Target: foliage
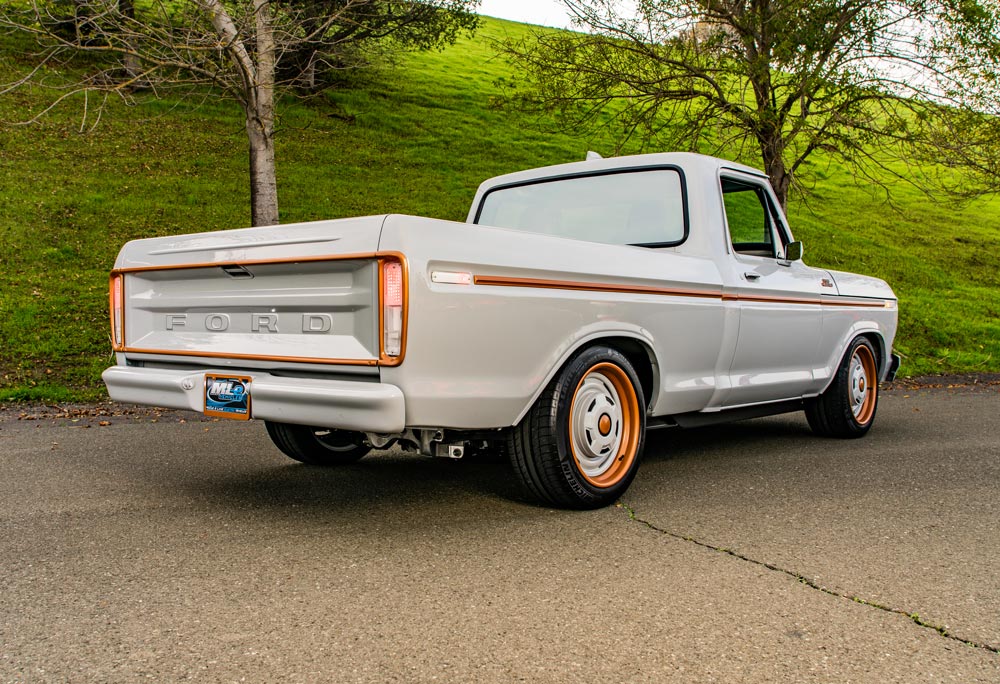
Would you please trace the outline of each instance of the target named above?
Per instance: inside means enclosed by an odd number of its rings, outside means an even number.
[[[467,0],[440,0],[417,2],[394,0],[281,0],[275,3],[286,18],[283,22],[307,35],[332,17],[336,17],[313,42],[297,45],[289,56],[290,68],[284,70],[286,82],[316,91],[316,84],[308,83],[310,70],[319,63],[321,72],[328,73],[346,69],[366,68],[386,57],[385,50],[402,49],[428,50],[452,44],[465,32],[472,33],[478,24],[478,16],[471,11],[478,2],[472,3]]]
[[[52,91],[50,99],[30,121],[35,121],[65,99],[79,93],[99,93],[95,117],[99,122],[110,94],[118,95],[133,104],[139,92],[158,99],[168,91],[198,92],[205,85],[238,102],[244,114],[249,149],[252,225],[276,224],[279,218],[274,148],[275,96],[289,86],[316,92],[321,76],[336,69],[356,69],[370,61],[366,56],[378,50],[406,48],[425,49],[454,42],[461,30],[473,30],[479,18],[470,11],[480,0],[162,0],[71,0],[33,0],[0,6],[0,28],[33,37],[40,50],[28,71],[0,88],[0,94],[29,84]],[[82,57],[86,71],[64,79],[65,67],[79,67]]]
[[[613,125],[619,142],[638,137],[653,147],[733,154],[766,170],[782,204],[810,158],[820,153],[850,167],[858,177],[889,189],[898,179],[926,189],[952,189],[968,194],[987,189],[994,179],[973,186],[974,176],[965,176],[960,188],[951,174],[922,162],[939,159],[982,122],[983,106],[1000,101],[1000,56],[995,45],[997,10],[984,0],[637,0],[635,16],[626,13],[628,4],[611,0],[563,0],[586,33],[546,32],[504,43],[504,52],[524,77],[508,82],[508,102],[520,108],[553,114],[568,131]],[[986,154],[994,165],[1000,151],[982,143],[973,154],[949,157],[955,164]]]
[[[38,63],[82,70],[83,77],[61,81],[52,74],[33,82],[58,94],[75,94],[84,88],[115,93],[127,101],[141,92],[156,96],[166,91],[199,92],[197,86],[210,85],[236,100],[245,97],[246,86],[231,68],[230,42],[238,40],[249,54],[255,55],[255,15],[267,14],[279,49],[275,60],[288,62],[274,86],[320,89],[322,82],[306,82],[334,71],[372,66],[372,56],[399,49],[428,50],[452,44],[464,33],[474,33],[479,18],[472,11],[480,0],[230,0],[224,3],[202,0],[10,0],[0,12],[0,29],[28,34],[38,42]],[[231,17],[236,31],[232,36],[221,35],[211,22],[220,10]],[[131,66],[123,63],[128,56],[136,60]]]
[[[136,238],[244,227],[249,223],[241,115],[210,90],[195,90],[192,97],[166,97],[129,106],[117,100],[100,128],[81,131],[81,94],[36,126],[0,127],[0,399],[92,399],[102,392],[100,372],[113,363],[108,340],[107,275],[123,242]],[[395,212],[463,221],[478,182],[501,173],[582,159],[588,148],[611,154],[617,141],[605,131],[577,135],[544,132],[547,120],[534,120],[490,106],[496,80],[511,73],[490,42],[527,37],[530,28],[487,19],[474,39],[460,38],[454,47],[406,56],[393,74],[378,74],[363,87],[348,87],[314,100],[285,102],[276,124],[284,221],[292,222]],[[809,265],[871,274],[887,279],[900,296],[901,327],[896,347],[905,355],[902,374],[1000,370],[1000,199],[979,200],[960,209],[933,201],[904,183],[894,189],[900,211],[887,211],[883,199],[856,183],[850,168],[821,152],[805,164],[815,183],[809,202],[793,199],[791,228],[804,243]],[[0,97],[0,120],[12,121],[48,101],[48,93],[28,87]],[[27,40],[0,36],[0,81],[33,62]],[[331,115],[335,108],[352,113],[353,123]],[[637,152],[637,143],[621,151]]]

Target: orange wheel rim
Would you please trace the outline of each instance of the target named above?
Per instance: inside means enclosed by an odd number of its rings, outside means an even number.
[[[629,472],[636,458],[641,435],[640,430],[641,419],[638,399],[634,386],[623,369],[609,361],[593,365],[584,375],[575,391],[570,408],[569,429],[569,442],[572,455],[578,471],[586,481],[594,487],[607,488],[618,484]]]
[[[878,391],[877,370],[873,353],[869,347],[863,345],[856,348],[849,365],[849,378],[848,397],[855,420],[861,425],[865,425],[869,423],[874,415]]]

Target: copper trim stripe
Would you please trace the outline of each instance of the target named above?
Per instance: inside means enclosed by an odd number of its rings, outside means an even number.
[[[589,282],[552,280],[514,277],[476,275],[473,279],[474,284],[490,286],[586,291],[685,297],[763,303],[776,303],[850,307],[883,308],[889,307],[892,300],[874,299],[842,299],[834,295],[826,295],[822,297],[786,297],[766,295],[727,293],[718,290],[677,288],[670,288]]]
[[[485,276],[476,275],[473,279],[474,284],[480,285],[588,291],[609,292],[633,294],[649,294],[653,295],[721,299],[723,295],[722,291],[673,288],[668,288],[585,282],[536,279],[511,277]]]
[[[819,298],[801,297],[783,297],[768,295],[745,294],[733,293],[728,293],[723,296],[723,300],[728,300],[759,303],[775,303],[798,304],[819,306],[823,304],[823,300]]]
[[[840,300],[835,298],[840,296],[829,295],[828,298],[823,299],[821,303],[826,306],[866,307],[867,308],[889,308],[896,300],[875,299],[877,298],[867,299],[846,299]]]
[[[374,359],[343,359],[304,357],[277,356],[216,352],[208,352],[181,350],[162,350],[127,347],[123,351],[130,354],[141,354],[212,358],[253,360],[321,364],[372,366],[378,365],[378,361]]]

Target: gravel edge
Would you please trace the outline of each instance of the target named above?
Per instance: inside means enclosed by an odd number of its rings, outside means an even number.
[[[86,427],[94,426],[103,427],[122,422],[219,422],[219,418],[210,418],[198,413],[125,404],[106,400],[101,402],[85,403],[69,403],[13,402],[0,405],[0,424],[23,421],[41,423],[71,424]],[[891,395],[925,391],[960,393],[1000,393],[1000,373],[982,373],[978,374],[946,374],[898,379],[881,385],[882,392]]]

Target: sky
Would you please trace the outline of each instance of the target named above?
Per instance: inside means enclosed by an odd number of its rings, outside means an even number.
[[[558,0],[483,0],[479,9],[480,14],[533,24],[562,28],[570,28],[570,19],[564,5]]]

